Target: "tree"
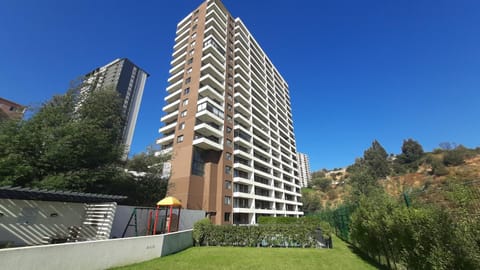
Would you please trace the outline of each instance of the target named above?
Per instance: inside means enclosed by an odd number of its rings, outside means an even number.
[[[43,104],[39,110],[30,118],[26,120],[1,122],[0,127],[0,185],[23,186],[91,192],[98,192],[100,187],[109,186],[114,179],[123,177],[120,168],[124,146],[119,143],[121,137],[123,124],[122,103],[118,93],[110,89],[105,89],[91,93],[83,100],[80,107],[77,101],[78,97],[74,90],[69,90],[65,95],[55,96],[49,101]]]
[[[126,162],[126,168],[129,172],[129,175],[135,186],[135,192],[130,191],[128,195],[129,197],[128,201],[130,204],[144,206],[153,206],[160,200],[166,196],[168,185],[168,178],[165,178],[163,172],[163,164],[171,157],[167,156],[156,156],[154,151],[152,149],[148,149],[146,153],[141,153],[134,156]]]
[[[423,157],[424,153],[422,146],[416,141],[412,139],[408,139],[403,141],[402,150],[402,154],[398,156],[402,163],[411,163],[415,162],[419,160]]]
[[[316,196],[315,191],[314,191],[310,189],[302,188],[301,192],[302,194],[303,211],[307,214],[310,214],[315,212],[321,209],[321,205],[320,200],[318,196]]]
[[[365,151],[363,159],[367,168],[372,176],[376,179],[383,178],[390,174],[390,169],[389,164],[387,159],[388,155],[385,150],[377,140],[375,140],[370,148]]]
[[[315,178],[311,181],[313,186],[319,189],[324,192],[326,192],[330,189],[332,184],[332,180],[325,177],[320,177],[322,178]]]

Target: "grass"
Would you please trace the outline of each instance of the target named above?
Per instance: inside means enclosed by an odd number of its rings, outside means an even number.
[[[275,248],[228,247],[193,247],[173,255],[168,256],[137,264],[116,268],[113,269],[118,270],[169,269],[181,270],[186,269],[194,269],[198,270],[207,269],[222,269],[226,270],[235,269],[253,269],[258,270],[265,269],[286,270],[299,269],[306,270],[313,269],[317,270],[326,269],[377,269],[377,267],[365,260],[346,244],[338,238],[334,238],[334,249]]]

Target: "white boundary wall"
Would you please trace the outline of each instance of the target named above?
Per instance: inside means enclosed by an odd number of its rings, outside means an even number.
[[[144,261],[171,254],[185,249],[192,246],[193,242],[192,237],[192,230],[186,230],[162,235],[138,237],[93,241],[58,244],[39,246],[4,249],[0,249],[0,269],[33,270],[64,270],[105,269]]]

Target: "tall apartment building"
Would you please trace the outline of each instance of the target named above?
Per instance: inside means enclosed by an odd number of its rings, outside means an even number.
[[[0,120],[5,119],[19,119],[23,118],[23,116],[26,110],[26,107],[9,100],[0,97]]]
[[[298,152],[297,154],[297,158],[299,167],[299,176],[300,182],[302,187],[307,187],[311,179],[311,174],[309,160],[308,156],[306,154]]]
[[[84,75],[80,90],[80,96],[85,97],[89,93],[104,88],[114,87],[112,88],[119,93],[123,101],[123,112],[126,119],[122,137],[122,143],[126,146],[124,158],[126,158],[129,152],[133,137],[137,118],[147,77],[150,75],[126,58],[119,58],[104,66],[98,68]]]
[[[255,224],[260,216],[303,216],[295,141],[288,85],[240,19],[232,17],[220,0],[207,0],[178,23],[167,91],[165,113],[161,120],[165,125],[158,131],[164,135],[156,142],[162,147],[160,153],[172,154],[170,185],[168,193],[180,199],[185,207],[191,209],[204,209],[215,224]]]

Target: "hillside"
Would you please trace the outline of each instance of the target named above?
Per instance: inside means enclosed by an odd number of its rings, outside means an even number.
[[[400,198],[403,193],[412,194],[417,194],[428,191],[434,191],[439,189],[448,183],[463,183],[466,181],[473,181],[480,180],[480,155],[478,151],[472,152],[464,158],[462,164],[445,166],[442,167],[442,173],[436,175],[435,166],[437,165],[432,165],[432,160],[443,160],[445,152],[425,153],[417,170],[411,172],[400,174],[392,173],[386,177],[379,180],[378,182],[385,190],[389,194],[393,197]],[[318,202],[317,208],[334,208],[344,202],[352,189],[350,181],[350,174],[345,170],[325,171],[319,171],[314,173],[310,188],[304,189],[304,201],[306,201],[306,211],[311,212],[315,211],[315,204],[308,200],[313,200]],[[473,183],[480,186],[480,181]],[[308,209],[312,204],[313,206]]]

